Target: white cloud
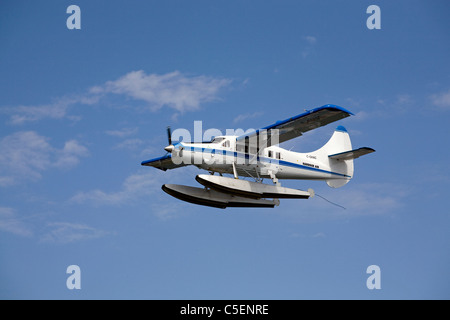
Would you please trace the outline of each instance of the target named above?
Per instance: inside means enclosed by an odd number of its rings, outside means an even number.
[[[314,52],[314,47],[317,43],[317,38],[313,36],[309,35],[307,36],[303,36],[303,38],[307,44],[307,45],[303,50],[301,53],[303,58],[305,58],[309,56],[310,54]]]
[[[63,149],[56,151],[57,155],[57,159],[54,165],[58,167],[70,168],[76,166],[79,162],[81,157],[85,157],[89,155],[88,149],[80,144],[75,140],[71,140],[66,142]]]
[[[300,222],[314,222],[329,221],[339,219],[346,219],[367,216],[394,214],[405,206],[405,200],[410,193],[410,188],[404,185],[389,183],[373,183],[359,184],[351,181],[348,185],[338,189],[323,187],[321,183],[316,190],[316,196],[307,200],[300,202],[281,201],[280,208],[284,206],[283,214],[295,221]],[[326,201],[317,196],[318,194],[327,199]],[[332,204],[333,203],[337,204],[338,206]]]
[[[94,228],[84,224],[71,223],[65,222],[48,222],[45,227],[39,229],[42,229],[42,233],[36,235],[31,229],[18,215],[14,209],[6,207],[0,207],[0,232],[7,232],[19,236],[31,238],[37,237],[41,242],[54,243],[62,243],[62,244],[85,240],[96,239],[113,233]]]
[[[313,36],[304,36],[303,39],[305,39],[309,44],[313,45],[317,43],[317,38]]]
[[[385,214],[384,213],[390,212],[403,206],[402,200],[407,194],[407,189],[400,185],[396,185],[385,183],[368,183],[356,185],[358,186],[346,189],[348,190],[343,189],[339,190],[339,200],[347,209],[349,214],[356,215]]]
[[[149,105],[151,110],[155,111],[165,106],[174,109],[180,113],[198,110],[201,104],[218,100],[218,94],[220,90],[230,85],[231,79],[218,78],[202,75],[189,77],[177,71],[161,75],[155,74],[146,74],[143,70],[130,72],[116,80],[107,82],[99,86],[92,87],[82,94],[62,96],[51,103],[39,105],[25,105],[0,107],[0,113],[10,114],[10,122],[15,125],[20,125],[45,119],[68,119],[74,121],[79,121],[81,116],[70,115],[68,110],[77,105],[92,105],[97,104],[109,94],[118,94],[136,100],[144,101]],[[115,135],[131,135],[135,131],[110,131],[106,134]]]
[[[7,187],[15,184],[16,183],[14,178],[10,176],[0,176],[0,187]]]
[[[169,201],[171,202],[167,202],[155,204],[152,205],[152,211],[155,215],[157,217],[161,220],[167,221],[168,220],[178,217],[184,212],[183,206],[184,206],[182,201]]]
[[[61,243],[63,244],[99,238],[111,233],[91,227],[84,224],[71,223],[65,222],[53,222],[47,224],[47,229],[51,229],[42,235],[40,241],[48,243]]]
[[[241,122],[245,120],[255,118],[260,116],[264,114],[261,112],[253,112],[255,113],[251,113],[241,114],[235,117],[233,121],[235,123]]]
[[[58,119],[65,117],[67,110],[69,104],[65,103],[58,102],[53,104],[36,106],[19,106],[12,108],[8,109],[9,113],[12,113],[11,118],[11,123],[16,124],[22,124],[26,122],[32,122],[40,120],[45,118]]]
[[[144,141],[136,138],[137,139],[127,139],[119,143],[112,148],[114,149],[122,149],[135,150],[144,143]]]
[[[123,138],[131,136],[137,134],[138,130],[137,126],[136,128],[124,128],[120,130],[109,130],[105,132],[106,134],[114,137]]]
[[[137,199],[141,197],[151,195],[156,191],[160,191],[160,184],[155,177],[154,171],[143,174],[135,174],[127,177],[123,183],[120,191],[111,192],[107,192],[97,189],[86,192],[80,192],[73,196],[70,201],[81,204],[86,203],[92,204],[96,206],[105,205],[121,205]]]
[[[46,119],[61,119],[65,118],[70,120],[77,121],[82,118],[78,116],[68,115],[68,111],[71,106],[78,103],[89,105],[96,103],[99,99],[99,97],[90,95],[86,96],[79,95],[79,96],[57,98],[53,103],[47,104],[26,106],[22,105],[11,107],[4,107],[0,109],[0,112],[11,115],[10,120],[13,125],[21,125],[30,122],[34,122]]]
[[[177,217],[184,212],[182,208],[183,205],[181,201],[159,201],[159,195],[163,196],[164,192],[160,189],[162,184],[159,180],[159,177],[155,170],[151,170],[150,172],[134,174],[127,177],[118,191],[112,191],[108,192],[100,189],[96,189],[86,192],[79,192],[69,200],[69,202],[79,204],[86,204],[96,206],[112,206],[129,205],[135,203],[141,199],[145,199],[147,204],[153,213],[158,219],[166,221]]]
[[[403,93],[404,94],[398,94],[396,98],[398,98],[397,99],[396,103],[399,104],[403,105],[404,104],[410,104],[414,102],[413,97],[412,99],[411,95]]]
[[[373,115],[370,112],[366,111],[359,111],[357,112],[356,112],[354,117],[352,117],[352,120],[355,121],[365,121],[371,117]]]
[[[0,142],[0,150],[3,150],[0,154],[0,173],[10,173],[14,176],[28,177],[32,179],[37,179],[41,177],[40,173],[51,165],[51,158],[52,148],[45,137],[43,137],[32,131],[28,131],[26,132],[18,132],[5,137]]]
[[[137,134],[138,130],[137,126],[134,128],[125,128],[118,130],[111,130],[105,131],[106,134],[110,136],[118,138],[125,139],[125,140],[122,141],[113,146],[113,149],[126,150],[131,150],[133,151],[137,149],[143,144],[144,144],[144,141],[138,138],[130,138],[126,139],[125,138],[132,136]]]
[[[289,234],[290,239],[291,238],[326,238],[326,234],[323,232],[319,232],[312,234],[304,234],[296,232]]]
[[[104,85],[91,88],[90,92],[94,94],[103,94],[107,93],[122,94],[137,100],[142,100],[148,103],[152,110],[157,110],[165,106],[167,106],[180,112],[198,110],[202,103],[214,101],[218,99],[217,95],[219,90],[229,85],[232,80],[205,76],[188,77],[177,71],[161,75],[155,74],[151,74],[147,75],[143,70],[131,72],[114,81],[108,81]]]
[[[0,140],[0,186],[9,186],[25,180],[36,180],[41,178],[41,173],[46,170],[53,167],[65,168],[74,166],[78,164],[80,158],[88,155],[88,149],[81,145],[75,140],[67,141],[62,149],[58,149],[51,146],[48,138],[41,136],[33,131],[20,131],[5,137]]]
[[[16,213],[14,209],[6,207],[0,207],[0,230],[6,232],[12,233],[20,236],[29,237],[33,235],[32,231],[26,226]]]
[[[436,106],[443,109],[450,109],[450,90],[446,91],[448,92],[443,92],[436,94],[431,95],[431,97],[430,98],[432,103]]]

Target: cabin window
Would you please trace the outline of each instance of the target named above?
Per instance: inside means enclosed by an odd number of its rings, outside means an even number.
[[[230,142],[231,141],[227,140],[221,145],[224,147],[229,148],[230,146]]]
[[[268,157],[272,158],[273,157],[273,153],[270,149],[268,152]]]
[[[276,152],[276,157],[279,161],[281,159],[281,155],[280,152]]]

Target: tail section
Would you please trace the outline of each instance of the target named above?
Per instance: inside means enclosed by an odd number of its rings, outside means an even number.
[[[330,139],[323,147],[316,151],[316,152],[325,163],[328,163],[331,172],[337,173],[336,178],[326,180],[328,185],[333,188],[338,188],[343,186],[349,182],[353,176],[354,172],[354,167],[353,160],[361,156],[375,151],[374,149],[365,147],[353,150],[350,137],[347,131],[343,126],[339,126]]]
[[[350,137],[347,131],[343,126],[338,126],[334,133],[330,139],[322,148],[317,151],[320,152],[321,158],[328,162],[330,167],[330,171],[341,174],[341,176],[335,179],[331,179],[327,180],[327,183],[330,187],[335,188],[341,187],[348,183],[353,176],[354,168],[353,164],[353,160],[347,160],[343,161],[332,159],[327,156],[341,153],[352,150],[352,146]]]

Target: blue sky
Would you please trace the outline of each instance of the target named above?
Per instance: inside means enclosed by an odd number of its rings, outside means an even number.
[[[450,258],[449,171],[448,126],[450,118],[449,1],[143,1],[4,1],[0,4],[0,295],[1,299],[450,299]],[[337,124],[347,127],[355,147],[370,146],[378,151],[355,161],[355,178],[343,188],[331,189],[324,182],[289,181],[282,184],[302,189],[314,188],[318,194],[345,207],[346,211],[317,197],[306,201],[285,200],[276,209],[214,209],[180,202],[160,190],[163,183],[195,185],[196,167],[164,172],[140,166],[140,161],[163,155],[167,141],[165,127],[193,129],[194,120],[203,120],[203,129],[259,128],[330,102],[352,111],[356,115],[283,144],[300,152],[312,151],[327,142]],[[66,289],[66,267],[76,264],[81,268],[81,290]],[[73,3],[81,7],[81,30],[68,30],[66,8]],[[373,3],[381,8],[381,30],[368,30],[366,8]],[[366,268],[377,264],[381,270],[381,290],[368,290]]]

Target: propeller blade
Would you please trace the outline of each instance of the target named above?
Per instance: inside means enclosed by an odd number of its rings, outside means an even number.
[[[171,129],[169,125],[167,128],[167,132],[169,145],[172,145],[171,133]]]

